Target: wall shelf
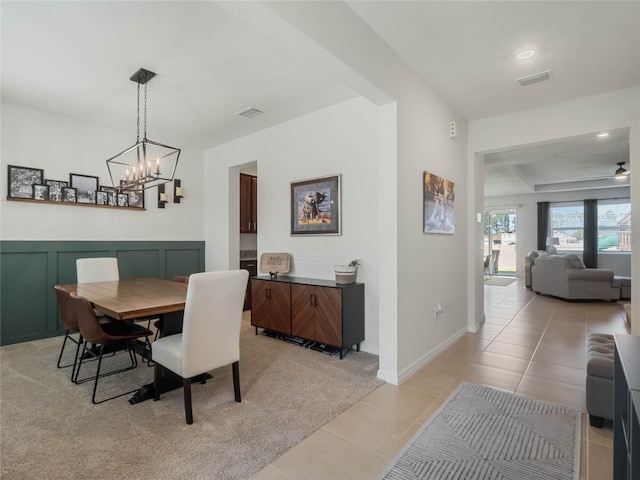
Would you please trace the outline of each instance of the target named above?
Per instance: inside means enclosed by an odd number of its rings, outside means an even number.
[[[39,200],[28,198],[21,198],[7,197],[7,201],[27,202],[29,203],[48,204],[70,206],[77,206],[99,208],[117,209],[135,211],[146,211],[146,208],[136,207],[129,207],[106,205],[91,204],[85,203],[69,202],[57,201],[43,200]]]

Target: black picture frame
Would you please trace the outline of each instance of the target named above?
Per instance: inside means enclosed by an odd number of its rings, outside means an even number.
[[[128,200],[128,207],[133,208],[145,208],[145,191],[141,186],[134,188],[129,188],[123,191],[123,193],[127,193],[129,195]],[[126,183],[125,181],[121,181],[121,184]]]
[[[127,193],[118,193],[117,196],[117,206],[122,207],[129,207],[129,194]]]
[[[42,185],[44,178],[44,170],[36,168],[8,165],[8,183],[7,198],[23,198],[32,199],[34,198],[33,189],[33,185],[36,184]]]
[[[99,205],[108,205],[108,192],[100,190],[96,192],[96,204]]]
[[[69,186],[68,182],[59,180],[46,179],[44,183],[49,186],[49,200],[52,201],[62,202],[62,192],[63,188],[65,188]]]
[[[40,201],[49,201],[49,186],[44,184],[33,184],[33,199]]]
[[[340,174],[291,182],[291,236],[306,235],[341,235],[341,195],[340,188],[341,178]]]
[[[76,188],[68,187],[64,187],[62,190],[62,194],[63,202],[72,203],[77,203],[77,192]]]
[[[99,177],[80,174],[70,173],[70,177],[69,184],[71,188],[76,188],[77,192],[77,203],[94,204],[96,203],[96,193],[98,190]]]
[[[99,190],[107,193],[107,202],[106,204],[110,206],[117,206],[117,192],[115,188],[110,186],[101,186],[100,185]]]

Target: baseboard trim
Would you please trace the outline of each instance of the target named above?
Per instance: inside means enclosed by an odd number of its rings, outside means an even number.
[[[397,385],[401,384],[412,375],[422,368],[457,341],[468,332],[468,327],[464,327],[445,340],[405,368],[401,370],[397,376]]]

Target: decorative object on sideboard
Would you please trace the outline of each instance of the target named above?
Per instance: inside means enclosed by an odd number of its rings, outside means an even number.
[[[183,197],[183,192],[180,179],[175,179],[174,182],[174,203],[181,203],[181,199],[185,197]]]
[[[168,202],[167,197],[167,195],[165,191],[165,186],[164,184],[160,184],[157,188],[158,198],[158,208],[165,208],[165,204]]]
[[[336,281],[337,284],[352,284],[356,282],[357,278],[357,268],[362,264],[360,259],[354,259],[347,265],[335,265],[334,269]]]
[[[260,264],[259,269],[260,273],[269,273],[271,278],[276,278],[278,273],[287,273],[290,271],[291,255],[287,253],[263,253],[260,257]]]
[[[136,143],[132,146],[110,158],[106,162],[113,186],[120,191],[125,191],[139,188],[146,189],[173,181],[181,149],[169,146],[156,142],[147,139],[147,83],[157,74],[143,68],[141,68],[129,78],[137,84],[137,132]],[[140,85],[144,85],[144,114],[143,137],[140,141]]]
[[[341,225],[340,174],[330,176],[299,181],[291,182],[291,235],[340,235]]]

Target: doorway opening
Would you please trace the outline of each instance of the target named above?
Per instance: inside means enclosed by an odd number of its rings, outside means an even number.
[[[517,217],[517,212],[516,208],[506,207],[508,208],[491,209],[484,212],[484,244],[483,253],[485,261],[485,274],[489,275],[516,276],[516,252],[517,246],[516,239]]]

